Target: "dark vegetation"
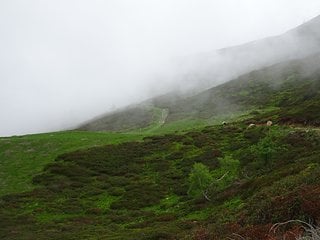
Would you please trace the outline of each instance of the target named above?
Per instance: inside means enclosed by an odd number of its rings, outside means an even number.
[[[61,155],[52,163],[47,165],[42,173],[33,178],[33,182],[36,186],[34,190],[2,197],[0,203],[0,239],[193,239],[223,239],[235,232],[249,239],[264,239],[270,224],[293,219],[319,221],[320,213],[319,197],[320,192],[319,177],[320,137],[316,131],[295,130],[291,128],[275,126],[270,127],[260,126],[248,129],[242,122],[224,126],[210,127],[180,135],[170,135],[146,137],[143,142],[132,142],[87,149]],[[193,183],[190,174],[198,163],[206,167],[211,176],[211,183],[206,186],[210,201],[201,194],[191,194],[189,190]]]
[[[67,152],[98,146],[109,144],[115,144],[142,139],[144,137],[140,134],[128,134],[91,132],[69,131],[50,133],[0,138],[0,196],[11,193],[15,193],[32,189],[35,187],[32,184],[32,177],[41,171],[45,165],[51,162],[60,155]]]

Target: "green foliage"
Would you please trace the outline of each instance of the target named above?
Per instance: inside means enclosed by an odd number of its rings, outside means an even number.
[[[105,194],[101,196],[97,202],[96,205],[99,209],[106,210],[108,210],[113,202],[117,201],[118,197],[114,196],[110,196],[110,195]]]
[[[256,144],[250,147],[250,150],[252,154],[256,157],[256,161],[260,164],[259,165],[267,166],[274,155],[280,148],[277,143],[273,141],[272,137],[269,135],[268,135],[262,139]],[[261,165],[260,163],[261,161]]]
[[[320,219],[320,206],[318,197],[320,193],[320,170],[318,161],[320,156],[320,139],[318,131],[307,131],[278,126],[271,127],[261,126],[248,130],[246,124],[235,123],[224,126],[211,126],[183,134],[172,134],[145,137],[143,141],[98,146],[65,153],[60,149],[63,153],[44,167],[33,179],[33,190],[17,194],[5,195],[0,200],[0,239],[73,239],[75,235],[80,239],[162,239],[187,239],[199,226],[219,235],[216,239],[238,230],[229,230],[230,226],[253,226],[257,223],[264,224],[288,218],[307,218]],[[130,137],[122,135],[114,136],[113,140],[124,141]],[[69,140],[70,144],[79,144],[76,140]],[[263,166],[267,154],[268,164]],[[20,140],[30,139],[32,135]],[[95,141],[90,138],[88,144]],[[100,137],[109,135],[101,133]],[[204,192],[210,201],[203,196]]]
[[[156,205],[154,205],[150,207],[145,208],[145,210],[152,211],[157,214],[161,214],[171,212],[173,213],[177,211],[178,210],[178,206],[180,202],[180,197],[176,195],[172,194],[174,195],[167,196],[163,199],[161,199],[160,203]]]
[[[241,165],[244,169],[243,174],[247,176],[255,176],[260,174],[265,171],[269,170],[283,158],[287,158],[288,146],[284,141],[288,133],[288,129],[274,126],[275,127],[258,127],[244,133],[244,136],[250,140],[250,145],[244,148],[238,150],[235,155],[239,158]]]
[[[221,187],[219,188],[221,189],[229,185],[235,180],[238,178],[239,165],[239,161],[235,159],[232,156],[228,155],[224,156],[226,157],[220,158],[219,157],[219,161],[221,165],[221,167],[219,169],[215,170],[212,172],[212,176],[216,179],[217,179]]]
[[[189,187],[188,194],[194,197],[197,197],[203,195],[213,181],[213,178],[207,166],[201,163],[195,163],[191,172],[189,176]]]
[[[6,194],[29,190],[33,188],[32,183],[32,177],[41,172],[44,166],[49,163],[53,162],[55,158],[61,154],[79,149],[81,149],[108,144],[116,144],[127,141],[140,140],[144,136],[131,134],[109,133],[69,131],[64,132],[60,132],[41,134],[29,135],[6,138],[0,138],[0,196]]]

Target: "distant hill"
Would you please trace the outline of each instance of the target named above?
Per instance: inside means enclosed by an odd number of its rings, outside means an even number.
[[[320,16],[280,36],[265,39],[230,48],[222,49],[213,53],[202,54],[185,59],[180,63],[186,65],[185,72],[180,76],[185,81],[193,81],[200,86],[203,80],[208,86],[214,82],[225,82],[233,77],[235,79],[200,92],[193,96],[184,96],[172,93],[154,98],[136,105],[129,106],[111,113],[104,114],[80,126],[79,130],[102,131],[125,131],[148,127],[161,119],[161,111],[169,111],[164,123],[172,122],[185,119],[210,119],[221,115],[267,107],[280,107],[284,109],[284,105],[291,103],[283,98],[296,98],[298,93],[309,95],[308,91],[312,91],[311,98],[317,97],[318,84],[311,84],[309,90],[303,82],[317,80],[320,67]],[[315,123],[315,118],[305,119],[296,119],[299,123],[311,120]],[[293,111],[289,111],[289,105],[285,113],[297,116]],[[307,98],[299,100],[302,105]],[[285,121],[285,116],[278,120]],[[287,121],[294,121],[290,117]]]
[[[320,53],[306,58],[282,63],[243,75],[236,79],[202,92],[194,96],[183,98],[175,97],[170,100],[170,95],[149,100],[141,104],[113,113],[98,118],[80,127],[81,130],[101,131],[105,130],[118,131],[146,127],[151,124],[159,118],[155,113],[161,109],[167,109],[169,114],[166,119],[166,123],[172,122],[185,119],[209,119],[217,116],[234,112],[268,108],[280,108],[281,112],[272,113],[279,116],[278,121],[297,122],[301,123],[307,121],[313,124],[318,124],[318,117],[316,113],[319,112],[320,94]],[[299,106],[307,107],[310,111],[310,115],[299,115]]]
[[[278,64],[243,75],[236,79],[216,87],[210,89],[194,96],[178,101],[169,106],[169,116],[168,121],[174,121],[180,119],[189,117],[198,118],[209,118],[219,114],[223,114],[237,110],[241,111],[260,108],[273,107],[286,109],[294,104],[295,107],[306,102],[319,97],[320,83],[320,53],[304,59],[291,61]]]
[[[222,49],[214,51],[181,58],[178,64],[179,72],[175,77],[179,85],[186,85],[192,88],[210,87],[238,77],[243,74],[268,66],[285,61],[303,58],[314,54],[320,51],[320,16],[319,16],[281,35],[267,38],[232,47]]]

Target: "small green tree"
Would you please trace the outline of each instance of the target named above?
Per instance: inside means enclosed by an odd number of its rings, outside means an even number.
[[[277,145],[272,139],[271,137],[267,136],[266,137],[259,141],[259,143],[251,147],[251,152],[257,156],[264,166],[270,164],[270,161],[275,153],[276,153],[279,147]]]
[[[206,191],[209,186],[213,181],[213,178],[208,167],[205,165],[201,163],[195,163],[191,172],[189,175],[189,188],[188,193],[190,196],[197,197],[202,195],[204,196]]]
[[[262,139],[255,145],[251,146],[250,150],[253,155],[256,156],[257,164],[262,167],[270,166],[271,165],[274,158],[277,154],[285,151],[286,150],[286,146],[285,145],[281,143],[281,140],[283,133],[276,130],[271,131],[271,129],[266,136]]]

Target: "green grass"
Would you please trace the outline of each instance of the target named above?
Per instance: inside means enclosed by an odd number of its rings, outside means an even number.
[[[165,197],[166,198],[161,199],[159,204],[149,207],[145,208],[145,210],[150,211],[152,211],[157,214],[172,213],[174,213],[179,209],[180,197],[174,194],[170,195]]]
[[[92,132],[70,131],[64,132],[57,132],[42,134],[29,135],[14,137],[0,138],[0,195],[30,190],[34,187],[31,183],[32,177],[41,171],[45,165],[51,162],[59,155],[68,152],[83,148],[86,148],[108,144],[116,144],[127,141],[141,140],[143,136],[138,134],[108,133]]]
[[[87,148],[109,144],[116,144],[128,141],[140,140],[144,137],[156,134],[161,135],[178,131],[186,131],[192,129],[198,129],[210,123],[208,121],[194,120],[186,120],[163,125],[159,127],[158,120],[161,113],[161,109],[157,109],[157,123],[147,128],[123,133],[103,132],[71,131],[59,132],[0,138],[0,196],[6,194],[19,192],[29,190],[33,188],[31,181],[34,176],[42,170],[45,165],[53,161],[58,156],[64,153]]]
[[[104,194],[95,202],[97,202],[96,207],[105,211],[105,210],[109,210],[112,203],[117,201],[118,199],[118,197],[106,194]]]
[[[162,125],[159,125],[159,117],[163,109],[155,108],[157,113],[157,117],[155,119],[148,127],[144,128],[137,129],[123,133],[151,135],[161,135],[171,133],[183,133],[194,130],[198,130],[211,125],[221,125],[223,121],[230,123],[236,121],[241,121],[253,117],[252,112],[257,109],[254,108],[246,111],[241,111],[225,114],[220,114],[209,119],[205,119],[197,118],[198,119],[191,118],[187,118],[180,120],[170,122],[166,122]],[[260,113],[265,113],[275,109],[273,108],[267,109],[259,110]]]
[[[133,131],[120,133],[108,132],[68,131],[29,135],[0,138],[0,196],[6,194],[19,192],[29,190],[33,188],[31,181],[34,176],[42,170],[45,165],[53,161],[58,156],[64,153],[87,148],[109,144],[116,144],[128,141],[141,140],[144,136],[161,135],[176,132],[186,132],[193,129],[200,129],[210,124],[221,124],[220,118],[211,121],[205,120],[183,120],[162,125],[159,125],[159,119],[163,109],[155,109],[155,123],[149,127]],[[247,115],[243,114],[221,117],[224,119],[231,118],[239,118]]]
[[[23,194],[12,194],[3,196],[0,201],[0,238],[5,239],[72,239],[75,235],[79,239],[98,239],[102,236],[106,239],[182,239],[204,229],[213,236],[227,234],[228,225],[237,226],[239,220],[244,227],[233,231],[241,233],[247,226],[264,225],[287,218],[298,218],[317,217],[317,211],[312,210],[317,204],[320,191],[318,158],[320,154],[320,136],[315,132],[307,132],[280,126],[266,127],[261,125],[249,130],[243,123],[233,123],[226,126],[212,126],[178,134],[164,134],[160,136],[148,136],[142,140],[143,134],[125,134],[66,132],[25,136],[21,137],[4,138],[0,141],[12,141],[7,147],[19,147],[21,156],[34,145],[39,147],[36,153],[48,154],[45,161],[37,162],[38,170],[29,168],[25,171],[16,171],[19,180],[33,178],[34,185],[25,185]],[[209,185],[210,201],[201,196],[188,196],[189,176],[195,163],[200,163],[206,165],[215,182]],[[268,156],[267,162],[260,160],[265,156],[256,152],[255,146],[266,147],[273,147],[272,155]],[[121,143],[112,145],[104,145],[108,143]],[[141,140],[135,142],[128,140]]]

